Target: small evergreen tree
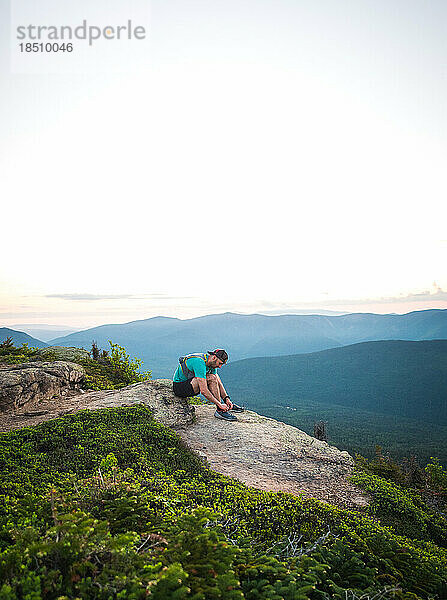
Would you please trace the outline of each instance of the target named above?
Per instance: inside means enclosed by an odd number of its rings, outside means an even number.
[[[94,360],[98,360],[99,356],[99,350],[97,345],[95,341],[93,341],[92,344],[92,349],[91,353],[93,361]]]
[[[4,349],[7,349],[12,347],[13,345],[13,338],[10,336],[9,336],[1,343],[1,347]]]
[[[323,421],[320,420],[314,424],[314,437],[319,440],[323,441],[327,441],[328,439],[327,432],[326,428],[327,422]]]

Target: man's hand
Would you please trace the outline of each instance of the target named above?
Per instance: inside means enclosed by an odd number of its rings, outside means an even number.
[[[218,409],[224,411],[225,411],[229,410],[229,406],[228,406],[224,403],[218,403],[217,406]]]
[[[229,411],[230,410],[233,408],[233,404],[229,398],[225,401],[226,403]]]

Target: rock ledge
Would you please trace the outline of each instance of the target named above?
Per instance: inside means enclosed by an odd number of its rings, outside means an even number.
[[[349,454],[314,438],[294,427],[249,411],[238,414],[238,422],[227,422],[214,418],[215,406],[207,405],[192,406],[184,399],[178,398],[172,393],[172,380],[162,379],[133,384],[120,390],[91,391],[61,398],[42,401],[31,412],[26,406],[0,414],[0,432],[35,424],[84,409],[92,410],[142,404],[151,408],[155,418],[164,424],[177,430],[184,442],[216,471],[237,479],[250,486],[269,491],[281,491],[316,499],[346,508],[363,509],[369,504],[368,496],[348,480],[355,463]]]
[[[25,405],[30,406],[45,400],[58,397],[71,390],[77,391],[85,373],[83,367],[75,363],[62,361],[46,362],[36,362],[2,365],[0,371],[0,412],[19,408]]]
[[[354,460],[348,453],[317,439],[290,425],[260,415],[252,411],[237,414],[238,422],[227,422],[214,418],[214,407],[207,405],[196,406],[196,423],[179,434],[193,450],[206,459],[213,470],[240,480],[252,487],[273,491],[282,491],[314,498],[346,508],[361,509],[369,505],[369,498],[363,491],[347,480],[354,467]]]

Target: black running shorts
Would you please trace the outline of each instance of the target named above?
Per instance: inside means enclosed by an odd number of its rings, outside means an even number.
[[[193,396],[198,395],[194,391],[191,382],[193,378],[187,380],[182,382],[173,382],[173,391],[176,396],[184,398]]]

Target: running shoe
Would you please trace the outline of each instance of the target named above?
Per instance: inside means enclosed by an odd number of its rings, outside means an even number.
[[[236,421],[237,417],[227,411],[220,410],[216,409],[214,415],[216,418],[228,421]]]
[[[230,410],[234,412],[244,412],[245,408],[233,403],[233,407]]]

